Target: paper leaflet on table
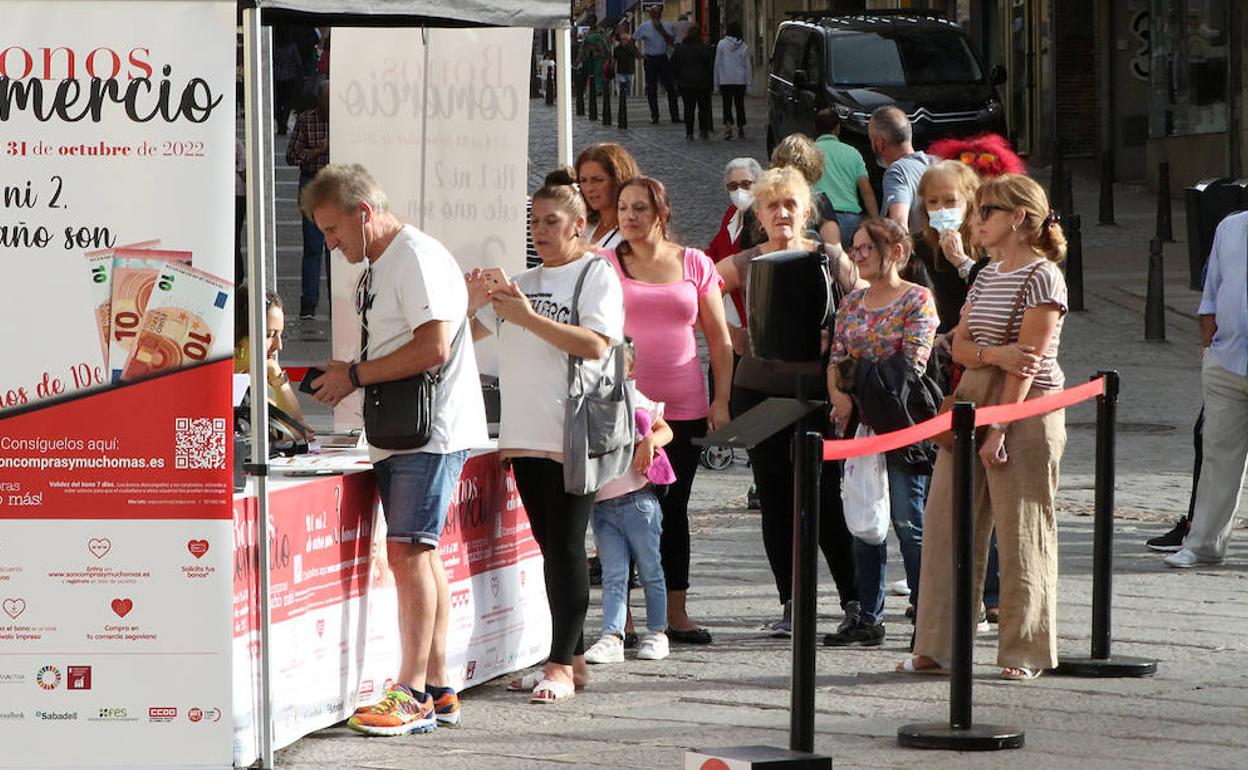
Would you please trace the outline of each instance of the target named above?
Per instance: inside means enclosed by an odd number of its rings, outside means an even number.
[[[231,282],[177,261],[170,261],[158,270],[146,307],[120,376],[121,381],[130,382],[204,362],[211,354],[219,336],[226,327],[233,289]]]
[[[115,252],[112,276],[108,364],[111,382],[120,382],[121,375],[151,295],[155,287],[157,275],[165,265],[175,262],[190,264],[193,254],[188,251],[169,251],[149,249],[133,249],[117,248]]]
[[[117,249],[148,249],[160,246],[161,240],[155,239],[116,247],[86,252],[85,256],[92,283],[92,296],[95,303],[95,312],[102,352],[102,364],[108,367],[109,335],[111,317],[111,297],[113,264]]]

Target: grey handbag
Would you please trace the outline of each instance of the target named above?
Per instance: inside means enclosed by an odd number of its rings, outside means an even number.
[[[576,356],[568,355],[568,393],[565,407],[563,476],[565,492],[574,496],[597,492],[603,485],[627,472],[631,465],[635,441],[633,399],[626,377],[626,354],[623,344],[611,345],[603,361],[601,372],[596,376],[584,366],[584,360]],[[579,326],[579,299],[586,276],[600,262],[604,269],[612,269],[601,257],[591,257],[581,272],[572,297],[570,323]]]

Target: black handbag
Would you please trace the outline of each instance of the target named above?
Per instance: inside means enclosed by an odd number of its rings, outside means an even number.
[[[417,449],[428,444],[431,438],[438,387],[445,369],[455,357],[468,322],[464,320],[453,339],[448,361],[435,370],[427,371],[403,379],[367,385],[364,390],[364,412],[365,434],[369,445],[382,449],[397,450]]]

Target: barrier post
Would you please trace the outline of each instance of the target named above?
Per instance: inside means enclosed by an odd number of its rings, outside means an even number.
[[[1156,228],[1156,238],[1163,242],[1175,242],[1172,226],[1172,214],[1170,190],[1170,168],[1168,162],[1160,162],[1158,172],[1158,180]]]
[[[587,85],[588,93],[587,99],[588,109],[588,117],[590,121],[598,121],[598,99],[596,78],[595,73],[591,72],[588,75],[588,81]]]
[[[1116,413],[1120,382],[1117,371],[1099,371],[1097,376],[1105,379],[1104,393],[1097,400],[1097,433],[1096,438],[1092,610],[1091,657],[1060,657],[1055,673],[1059,675],[1086,677],[1141,677],[1155,675],[1158,663],[1154,660],[1111,655],[1111,633],[1114,501],[1116,472]]]
[[[1068,217],[1073,216],[1075,212],[1075,208],[1073,188],[1073,173],[1069,168],[1063,172],[1060,202],[1062,207],[1060,210],[1064,216]]]
[[[1148,268],[1145,315],[1145,340],[1165,340],[1164,278],[1162,244],[1159,239],[1151,239],[1149,247]]]
[[[1099,213],[1099,225],[1114,225],[1114,158],[1112,150],[1103,150],[1101,154]]]
[[[975,403],[957,402],[953,408],[953,507],[952,536],[955,579],[952,623],[953,627],[950,696],[950,715],[948,723],[917,723],[904,725],[898,729],[898,744],[908,748],[971,751],[985,751],[1021,748],[1025,741],[1025,734],[1016,728],[989,724],[974,724],[972,712],[972,672],[974,633],[978,615],[972,606],[973,584],[973,510],[974,506],[973,469],[975,462]]]
[[[1085,311],[1082,248],[1081,217],[1077,215],[1073,215],[1068,218],[1066,233],[1068,244],[1068,249],[1065,272],[1068,294],[1069,310],[1079,312]]]
[[[549,105],[553,105],[555,101],[555,79],[554,68],[548,68],[546,73],[545,100],[545,104]]]
[[[612,84],[610,79],[604,78],[602,106],[602,121],[603,125],[608,126],[612,125],[611,88]]]
[[[817,620],[817,599],[820,490],[823,447],[823,436],[817,432],[796,430],[793,439],[794,473],[794,520],[792,601],[792,650],[790,750],[802,752],[814,752],[814,717]]]
[[[618,114],[617,127],[620,129],[628,129],[627,110],[627,101],[628,97],[627,90],[622,82],[617,85],[618,93]]]

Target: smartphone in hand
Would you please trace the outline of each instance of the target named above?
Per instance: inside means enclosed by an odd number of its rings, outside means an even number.
[[[503,289],[510,285],[510,281],[504,270],[500,267],[488,267],[482,269],[482,276],[491,291]]]
[[[314,395],[318,389],[312,386],[312,382],[325,374],[324,370],[314,367],[310,367],[307,371],[299,386],[299,390],[304,393]]]

